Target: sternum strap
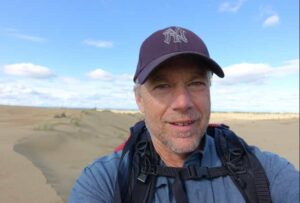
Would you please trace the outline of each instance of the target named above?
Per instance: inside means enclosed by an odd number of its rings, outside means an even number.
[[[148,180],[147,179],[148,175],[152,176],[163,176],[176,179],[172,185],[172,191],[174,195],[176,202],[177,203],[187,203],[188,201],[185,189],[184,181],[186,180],[190,180],[195,179],[193,180],[206,179],[210,179],[217,178],[217,177],[229,175],[228,169],[222,166],[223,167],[212,167],[212,168],[196,166],[191,166],[184,168],[168,167],[156,166],[152,166],[146,170],[142,170],[142,173],[139,175],[138,180],[144,183]]]
[[[229,175],[228,169],[222,166],[220,167],[213,167],[209,168],[207,167],[193,166],[195,165],[184,168],[168,167],[156,166],[146,171],[144,171],[144,174],[148,175],[163,176],[167,177],[176,178],[179,173],[181,178],[181,179],[185,180],[196,179],[211,179],[216,178],[221,176],[225,176]]]

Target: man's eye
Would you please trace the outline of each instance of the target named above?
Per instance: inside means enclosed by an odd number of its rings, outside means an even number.
[[[156,85],[154,89],[166,89],[170,87],[170,85],[168,84],[159,84],[157,85]]]
[[[204,86],[207,84],[205,82],[201,81],[194,81],[189,84],[192,86]]]

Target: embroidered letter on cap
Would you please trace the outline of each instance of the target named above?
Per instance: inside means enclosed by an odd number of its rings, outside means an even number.
[[[171,28],[169,28],[163,32],[164,37],[165,35],[165,40],[163,41],[167,44],[171,44],[170,43],[173,38],[173,43],[180,43],[182,42],[187,43],[188,41],[186,37],[185,36],[185,31],[183,29],[179,28],[177,28],[174,30]]]

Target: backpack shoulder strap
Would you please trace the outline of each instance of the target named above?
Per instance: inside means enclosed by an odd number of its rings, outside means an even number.
[[[118,151],[122,150],[122,152],[119,164],[118,169],[115,187],[114,203],[121,203],[130,202],[126,199],[130,198],[126,195],[127,193],[129,188],[130,182],[130,178],[127,177],[133,175],[131,171],[133,167],[132,168],[133,162],[133,158],[135,151],[135,147],[136,143],[140,140],[145,130],[145,125],[144,121],[140,121],[130,128],[130,133],[129,137],[127,141],[116,148],[115,152]],[[125,161],[124,159],[126,155],[127,156]]]
[[[255,155],[251,152],[250,148],[245,141],[238,137],[235,133],[230,130],[228,126],[222,125],[218,126],[213,126],[208,128],[208,134],[215,138],[216,150],[220,158],[223,165],[228,171],[231,178],[243,196],[247,203],[272,203],[269,187],[269,183],[267,177],[263,168],[261,164]]]

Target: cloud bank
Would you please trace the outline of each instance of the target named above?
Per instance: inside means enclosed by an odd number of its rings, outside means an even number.
[[[260,85],[267,82],[267,81],[274,80],[277,78],[283,77],[290,74],[295,74],[299,72],[299,58],[294,60],[287,61],[281,66],[277,67],[273,67],[268,64],[260,63],[253,64],[247,63],[235,64],[224,68],[225,78],[223,79],[215,78],[216,83],[223,85],[228,85],[247,84],[256,84]]]
[[[58,76],[50,78],[44,77],[43,81],[34,78],[41,75],[49,75],[50,68],[43,69],[39,65],[26,65],[25,70],[21,68],[8,68],[0,78],[0,104],[61,107],[107,108],[120,109],[137,109],[133,93],[133,89],[132,74],[115,75],[103,69],[95,69],[80,78],[74,78],[70,76]],[[212,111],[219,111],[270,112],[299,112],[299,59],[295,59],[284,62],[281,66],[273,66],[263,63],[244,63],[231,65],[224,68],[225,78],[221,79],[214,75],[211,89],[212,101]],[[5,67],[23,67],[20,65],[14,66],[14,64]],[[17,77],[21,75],[24,77]]]
[[[238,111],[261,112],[299,112],[299,59],[286,61],[282,66],[274,67],[268,64],[261,63],[253,64],[247,63],[235,64],[224,68],[225,78],[221,79],[217,77],[213,77],[212,90],[212,103],[214,107],[213,109],[217,111]]]

